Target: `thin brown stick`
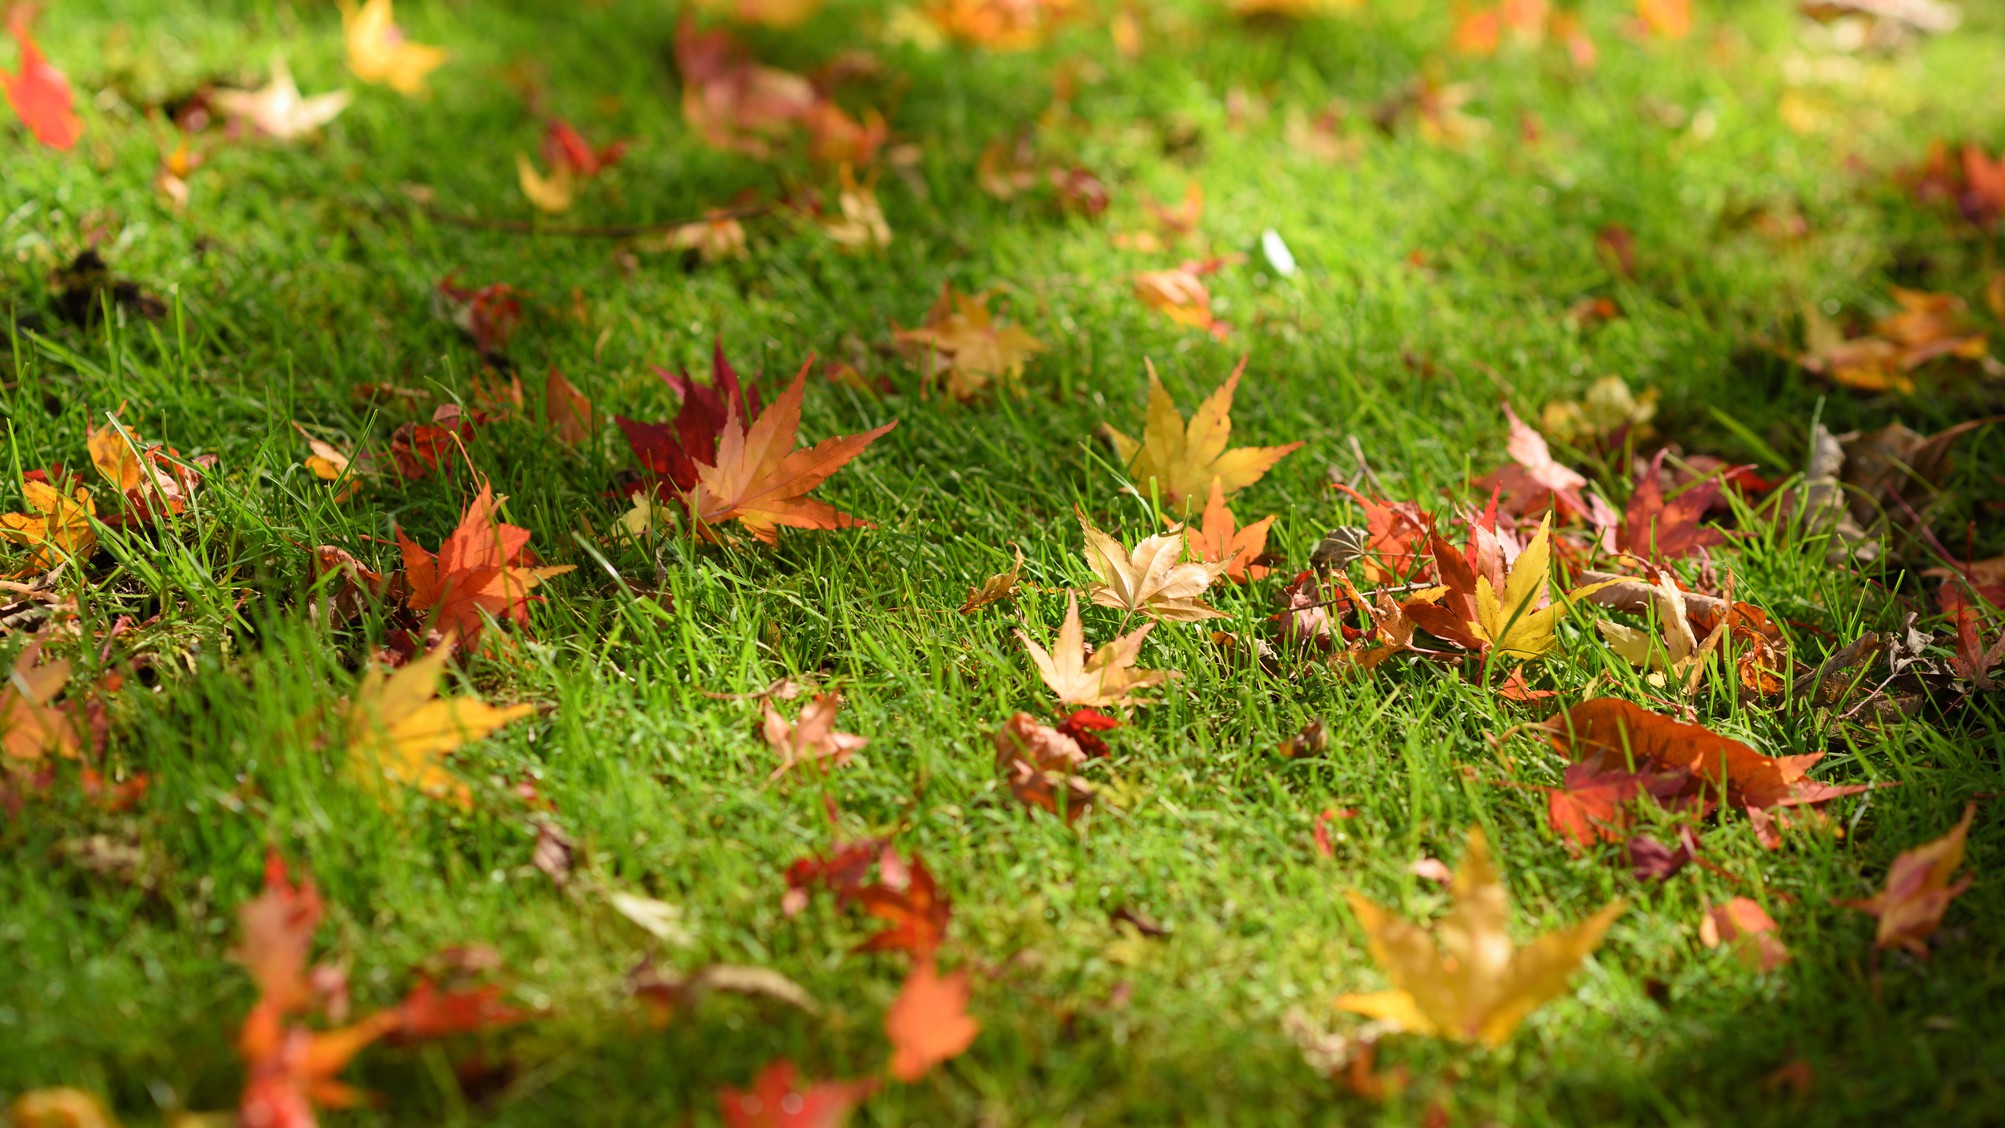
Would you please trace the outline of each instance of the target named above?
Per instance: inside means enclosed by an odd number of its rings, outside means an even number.
[[[775,205],[768,203],[709,211],[700,215],[672,220],[632,224],[589,226],[550,225],[535,221],[456,215],[428,205],[415,205],[419,213],[436,222],[469,229],[499,231],[518,234],[580,238],[623,238],[671,231],[690,226],[727,219],[749,219],[769,214],[775,210]]]

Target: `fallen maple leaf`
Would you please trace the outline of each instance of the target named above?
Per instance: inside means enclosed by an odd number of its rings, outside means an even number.
[[[0,70],[0,84],[10,105],[39,142],[51,148],[66,151],[72,148],[81,135],[84,123],[74,110],[74,96],[64,73],[48,61],[31,35],[30,28],[36,14],[36,4],[25,3],[12,6],[7,14],[7,27],[18,48],[18,72],[11,74]]]
[[[679,397],[681,402],[676,419],[663,423],[650,423],[614,416],[634,453],[657,482],[657,492],[669,498],[695,487],[698,477],[697,466],[716,463],[718,440],[728,417],[747,418],[761,413],[761,399],[757,389],[743,382],[725,356],[720,341],[713,346],[712,381],[709,385],[698,384],[685,369],[676,373],[656,367],[655,372]]]
[[[868,745],[868,739],[854,734],[834,731],[835,718],[841,700],[833,694],[819,694],[801,708],[796,721],[791,724],[767,700],[763,705],[762,737],[782,759],[769,778],[777,779],[797,765],[810,764],[824,767],[846,765],[853,753]]]
[[[1503,409],[1509,424],[1508,453],[1513,462],[1471,484],[1480,491],[1500,493],[1504,511],[1517,516],[1528,516],[1550,508],[1558,512],[1562,520],[1590,513],[1592,507],[1580,491],[1588,482],[1582,475],[1553,459],[1546,438],[1516,415],[1507,403]]]
[[[682,110],[685,121],[710,146],[762,158],[771,155],[773,142],[796,128],[818,101],[813,85],[800,75],[751,62],[744,48],[726,30],[698,31],[691,12],[685,9],[677,30],[674,52],[682,83]]]
[[[304,1007],[313,993],[305,972],[314,937],[323,915],[323,901],[310,877],[295,885],[281,856],[276,849],[267,850],[262,894],[240,906],[238,912],[242,938],[232,954],[256,982],[263,1000],[285,1013]]]
[[[134,520],[153,521],[162,515],[183,513],[194,496],[201,477],[200,468],[214,464],[213,455],[184,462],[175,449],[156,444],[144,447],[138,431],[123,427],[110,413],[106,424],[87,434],[87,448],[95,468],[112,485]]]
[[[1218,259],[1202,262],[1187,262],[1174,268],[1138,271],[1131,277],[1135,294],[1144,304],[1165,314],[1177,324],[1206,331],[1219,340],[1230,336],[1230,325],[1214,317],[1211,297],[1202,276],[1216,271],[1221,264]]]
[[[1230,413],[1233,397],[1248,360],[1243,356],[1225,382],[1199,405],[1187,424],[1161,383],[1151,362],[1145,361],[1149,385],[1145,428],[1140,442],[1108,426],[1103,426],[1140,491],[1155,489],[1171,510],[1181,512],[1198,499],[1209,496],[1212,483],[1217,480],[1227,497],[1256,482],[1282,458],[1304,444],[1297,442],[1274,447],[1226,449],[1231,433]]]
[[[923,382],[938,381],[951,397],[964,401],[974,398],[993,381],[1010,394],[1022,395],[1022,376],[1027,360],[1049,346],[1017,326],[997,324],[987,307],[987,294],[964,295],[956,293],[949,284],[943,284],[940,296],[919,328],[893,332],[897,342],[920,346],[925,360]]]
[[[1607,770],[1687,771],[1691,778],[1679,797],[1697,797],[1707,802],[1722,801],[1747,812],[1762,843],[1773,849],[1782,842],[1772,823],[1771,809],[1814,805],[1871,789],[1871,785],[1829,785],[1806,778],[1807,771],[1825,756],[1822,752],[1790,757],[1769,757],[1740,742],[1699,725],[1681,722],[1619,699],[1602,697],[1586,701],[1547,719],[1542,725],[1554,748],[1573,762],[1592,762]]]
[[[366,0],[358,10],[350,0],[340,0],[348,64],[352,72],[364,82],[388,84],[395,92],[408,96],[424,91],[427,75],[447,61],[447,52],[440,48],[412,42],[394,22],[393,0]]]
[[[747,1091],[725,1088],[718,1090],[719,1106],[728,1128],[841,1128],[853,1107],[870,1095],[878,1087],[875,1080],[840,1082],[812,1082],[803,1087],[797,1080],[796,1067],[786,1059],[777,1059],[764,1068]]]
[[[351,771],[370,790],[382,797],[390,784],[413,788],[421,793],[471,809],[471,789],[444,766],[442,756],[505,725],[533,714],[536,708],[528,703],[497,708],[474,697],[439,697],[439,684],[454,647],[450,639],[390,674],[372,665],[345,710],[347,753]]]
[[[1186,537],[1191,549],[1202,563],[1223,565],[1222,577],[1232,582],[1243,583],[1263,578],[1271,569],[1263,562],[1268,531],[1276,516],[1270,515],[1246,526],[1236,528],[1236,517],[1225,504],[1222,480],[1214,478],[1199,530],[1187,532]]]
[[[591,402],[553,366],[546,379],[544,395],[544,412],[546,429],[561,443],[567,446],[577,446],[587,441],[594,432],[593,409]]]
[[[799,372],[790,386],[746,428],[739,418],[736,403],[727,404],[727,415],[719,434],[715,464],[697,464],[697,482],[681,497],[696,526],[708,535],[721,523],[735,519],[760,541],[777,544],[777,528],[835,529],[872,526],[805,494],[898,424],[896,420],[861,434],[828,438],[810,449],[794,450],[809,361]]]
[[[89,491],[79,484],[69,496],[45,479],[24,478],[22,485],[27,512],[0,514],[0,538],[31,547],[30,563],[33,568],[45,571],[64,561],[89,559],[96,546],[97,536],[93,521],[97,508]]]
[[[0,688],[0,748],[4,748],[7,759],[17,765],[38,766],[51,754],[72,760],[79,757],[78,731],[67,711],[50,703],[64,688],[70,676],[70,664],[64,660],[45,660],[39,643],[32,643],[16,657],[7,680]]]
[[[1168,672],[1134,669],[1143,640],[1156,624],[1150,622],[1094,651],[1089,658],[1086,654],[1076,595],[1068,594],[1068,610],[1052,650],[1048,652],[1019,628],[1014,632],[1030,655],[1043,680],[1062,703],[1097,708],[1143,703],[1130,696],[1136,691],[1160,685],[1173,675]]]
[[[1961,821],[1944,836],[1902,852],[1895,858],[1882,891],[1865,900],[1839,900],[1838,905],[1861,910],[1878,917],[1875,950],[1902,947],[1925,959],[1929,956],[1927,940],[1937,929],[1950,901],[1966,890],[1974,879],[1968,875],[1953,884],[1950,879],[1964,860],[1966,836],[1974,820],[1976,802],[1968,803]]]
[[[466,334],[483,356],[500,354],[523,315],[519,291],[505,283],[492,283],[474,289],[457,284],[456,272],[447,274],[435,287],[432,296],[433,312]]]
[[[894,1048],[889,1068],[894,1076],[907,1084],[917,1081],[934,1066],[964,1053],[982,1029],[979,1022],[966,1013],[971,990],[970,975],[965,969],[942,977],[930,958],[922,959],[911,973],[885,1017],[885,1031]]]
[[[1340,559],[1345,555],[1360,562],[1367,582],[1404,582],[1423,573],[1426,557],[1419,549],[1434,528],[1434,518],[1412,502],[1395,502],[1370,498],[1339,482],[1331,486],[1345,493],[1363,508],[1366,521],[1364,538],[1351,537],[1346,530],[1333,531],[1325,540],[1333,567],[1347,567],[1349,560]],[[1327,551],[1320,543],[1311,563],[1323,563],[1317,558]]]
[[[1353,891],[1346,896],[1367,937],[1370,953],[1392,982],[1392,990],[1338,997],[1336,1006],[1390,1023],[1402,1030],[1497,1046],[1505,1042],[1530,1011],[1561,992],[1577,965],[1598,946],[1607,929],[1626,907],[1623,901],[1612,902],[1572,928],[1546,935],[1528,947],[1517,948],[1507,935],[1509,897],[1480,828],[1467,832],[1465,855],[1450,887],[1455,906],[1432,936]]]
[[[271,77],[264,87],[256,91],[220,90],[211,95],[211,103],[226,116],[247,122],[256,132],[284,143],[310,135],[342,113],[352,99],[348,91],[336,91],[305,98],[297,86],[282,55],[274,55],[271,64]]]
[[[1548,599],[1551,517],[1548,513],[1534,536],[1510,566],[1503,593],[1496,592],[1487,576],[1476,576],[1475,601],[1477,616],[1469,625],[1473,635],[1500,655],[1530,660],[1543,656],[1557,645],[1556,625],[1567,605],[1556,603],[1538,606]],[[1568,593],[1568,600],[1580,598],[1594,590],[1591,584]]]
[[[1707,907],[1699,925],[1700,941],[1709,949],[1728,945],[1737,960],[1750,969],[1765,972],[1774,970],[1790,960],[1788,949],[1775,934],[1779,926],[1755,901],[1745,897],[1735,897],[1723,905]]]
[[[1622,842],[1630,824],[1629,803],[1646,793],[1668,807],[1689,782],[1690,773],[1682,770],[1642,772],[1629,771],[1598,760],[1572,763],[1565,768],[1562,787],[1547,789],[1549,823],[1573,852],[1592,847],[1597,841]]]
[[[835,209],[818,214],[817,222],[825,234],[844,252],[882,251],[892,240],[892,233],[876,194],[874,176],[859,183],[849,163],[839,166]]]
[[[1630,433],[1644,438],[1651,433],[1650,423],[1658,409],[1659,391],[1654,388],[1647,389],[1640,397],[1631,392],[1626,382],[1619,375],[1608,375],[1593,381],[1581,401],[1558,401],[1546,404],[1540,415],[1540,423],[1545,432],[1567,442],[1591,441],[1605,448],[1616,448]]]
[[[951,40],[1001,52],[1025,51],[1042,44],[1058,26],[1078,8],[1077,0],[926,0],[918,10],[942,36]]]
[[[119,1128],[119,1123],[98,1097],[86,1091],[65,1086],[30,1090],[19,1094],[8,1107],[9,1123],[16,1128]]]
[[[424,615],[427,630],[454,633],[470,648],[479,637],[488,617],[520,624],[527,622],[529,593],[543,581],[573,571],[574,565],[536,567],[527,547],[530,531],[501,521],[497,512],[504,498],[495,498],[488,483],[482,480],[480,491],[469,505],[456,529],[444,540],[436,557],[394,529],[400,546],[408,591],[406,606]]]
[[[1595,626],[1618,654],[1633,666],[1683,676],[1704,657],[1688,618],[1685,600],[1675,578],[1667,572],[1660,574],[1656,582],[1650,586],[1652,608],[1662,639],[1662,646],[1649,630],[1607,620],[1597,620]],[[1661,673],[1655,679],[1663,681]]]
[[[998,765],[1017,801],[1061,815],[1068,823],[1076,820],[1091,805],[1096,789],[1075,773],[1089,758],[1078,742],[1065,732],[1039,724],[1029,713],[1015,713],[993,737]]]
[[[1014,597],[1025,561],[1021,548],[1017,546],[1014,566],[1007,571],[990,576],[981,585],[969,589],[968,598],[958,610],[960,614],[967,615],[982,607]]]
[[[887,849],[880,857],[880,882],[854,890],[854,898],[870,914],[891,925],[860,944],[857,951],[908,951],[916,960],[929,961],[942,943],[951,918],[951,900],[939,894],[935,881],[916,851],[909,866],[892,866],[898,858]],[[904,870],[902,884],[892,882],[893,869]]]
[[[626,152],[627,141],[617,140],[595,147],[577,129],[564,119],[552,117],[547,124],[541,145],[541,153],[547,163],[576,177],[588,179],[601,175],[617,163]]]
[[[1093,526],[1081,511],[1078,516],[1085,539],[1084,556],[1089,569],[1100,579],[1087,593],[1095,604],[1129,612],[1139,612],[1166,622],[1190,622],[1226,616],[1203,602],[1200,595],[1230,562],[1179,562],[1187,545],[1180,526],[1174,526],[1167,532],[1142,539],[1131,553],[1112,537]]]
[[[1614,536],[1617,549],[1645,560],[1658,562],[1680,558],[1727,543],[1727,535],[1717,528],[1701,527],[1700,522],[1721,492],[1728,474],[1712,474],[1690,485],[1668,502],[1664,498],[1661,469],[1667,452],[1661,449],[1641,475]]]
[[[572,172],[567,166],[557,165],[547,177],[525,153],[517,152],[515,156],[518,185],[525,198],[540,211],[551,214],[560,214],[571,209],[576,199],[576,183]]]

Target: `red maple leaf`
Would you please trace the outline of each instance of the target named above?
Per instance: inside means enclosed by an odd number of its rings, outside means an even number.
[[[499,501],[484,480],[479,492],[435,557],[395,529],[403,558],[408,608],[425,614],[427,630],[453,631],[469,649],[485,625],[485,615],[519,624],[526,622],[531,590],[545,579],[572,571],[572,566],[538,567],[527,547],[530,531],[502,522],[498,516]]]
[[[877,1081],[814,1082],[802,1087],[797,1080],[796,1067],[786,1059],[775,1060],[764,1068],[748,1090],[719,1089],[718,1098],[721,1111],[728,1128],[839,1128],[852,1108],[876,1089]]]
[[[682,399],[676,419],[661,423],[640,422],[621,416],[614,417],[643,466],[656,478],[655,491],[665,499],[672,499],[694,488],[698,480],[697,465],[715,465],[719,437],[735,406],[737,419],[751,419],[761,412],[761,400],[756,388],[745,385],[725,357],[719,341],[713,351],[713,379],[709,385],[698,384],[687,371],[671,372],[657,367],[655,371]]]
[[[1616,548],[1645,560],[1661,562],[1689,556],[1702,549],[1727,543],[1724,531],[1700,525],[1733,470],[1697,481],[1668,502],[1663,494],[1661,468],[1667,452],[1660,450],[1639,479],[1616,533]]]
[[[542,143],[542,154],[547,163],[565,168],[576,175],[584,177],[598,176],[618,161],[626,153],[627,141],[617,140],[595,149],[576,128],[562,118],[552,118],[548,124]]]

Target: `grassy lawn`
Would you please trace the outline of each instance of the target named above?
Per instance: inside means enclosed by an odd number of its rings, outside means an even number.
[[[1938,430],[2005,411],[2005,384],[1979,346],[1916,367],[1911,390],[1861,391],[1795,363],[1817,324],[1862,334],[1910,289],[1957,296],[1972,334],[2005,334],[1998,236],[1908,187],[1931,141],[2005,143],[2005,15],[1970,2],[1956,31],[1854,51],[1786,3],[1699,3],[1686,36],[1653,33],[1614,0],[1575,5],[1597,58],[1582,68],[1558,36],[1458,53],[1448,4],[1376,0],[1298,20],[1236,17],[1223,3],[1089,4],[1026,52],[930,43],[913,13],[837,0],[796,29],[726,26],[762,64],[819,78],[851,114],[877,107],[891,129],[871,168],[890,243],[851,249],[788,200],[836,204],[839,174],[787,134],[763,157],[709,145],[684,117],[675,3],[404,0],[396,16],[410,38],[451,52],[416,97],[353,76],[333,3],[66,0],[40,13],[35,36],[75,87],[85,132],[67,153],[0,123],[0,401],[10,442],[0,510],[23,509],[23,472],[62,465],[95,491],[97,545],[29,599],[51,561],[10,543],[0,660],[34,645],[70,663],[69,714],[97,715],[81,761],[9,762],[0,820],[0,1099],[55,1085],[94,1092],[129,1125],[236,1107],[247,1078],[237,1034],[260,989],[233,954],[273,850],[327,902],[310,959],[343,968],[356,1015],[394,1004],[426,976],[492,982],[524,1022],[367,1048],[339,1076],[380,1099],[328,1123],[722,1124],[717,1095],[784,1057],[813,1079],[881,1078],[852,1124],[1996,1123],[2005,1118],[2005,968],[2001,956],[2005,698],[1944,673],[1898,681],[1882,652],[1818,690],[1746,693],[1719,651],[1692,693],[1619,658],[1594,621],[1648,622],[1583,603],[1541,658],[1398,656],[1371,670],[1276,636],[1277,599],[1328,531],[1364,515],[1331,481],[1428,511],[1458,547],[1509,456],[1506,405],[1530,423],[1610,374],[1658,397],[1655,417],[1612,445],[1546,428],[1553,454],[1620,514],[1659,447],[1746,464],[1775,487],[1714,511],[1732,542],[1670,563],[1689,589],[1761,607],[1787,638],[1791,680],[1868,631],[1896,639],[1911,612],[1946,670],[1954,636],[1928,568],[2005,554],[2005,430],[1976,427],[1933,478],[1932,543],[1903,512],[1861,553],[1800,519],[1815,431]],[[1156,625],[1138,665],[1179,674],[1105,733],[1091,811],[1070,823],[1014,799],[991,737],[1015,713],[1064,718],[1015,633],[1049,644],[1089,572],[1077,510],[1130,546],[1170,512],[1101,435],[1143,430],[1149,362],[1186,415],[1245,358],[1233,445],[1304,444],[1230,501],[1242,522],[1271,514],[1271,575],[1205,591],[1224,619]],[[534,711],[451,754],[464,804],[358,775],[341,718],[381,657],[410,654],[409,613],[388,596],[334,616],[316,545],[394,573],[400,535],[435,550],[483,480],[550,567],[523,624],[492,624],[448,672],[455,692]],[[1396,1032],[1328,1077],[1301,1043],[1376,1032],[1331,1000],[1387,987],[1346,892],[1426,922],[1451,904],[1422,858],[1457,865],[1473,825],[1496,851],[1522,944],[1623,897],[1629,906],[1566,986],[1498,1048]],[[1575,851],[1547,818],[1566,761],[1529,725],[1595,696],[1682,716],[1775,757],[1823,752],[1816,781],[1876,785],[1783,826],[1770,849],[1747,814],[1635,807],[1633,833],[1698,832],[1704,865],[1641,881],[1616,840]],[[801,440],[892,428],[815,493],[872,527],[696,538],[671,503],[641,536],[619,533],[640,464],[611,417],[670,420],[681,401],[651,365],[707,374],[715,343],[770,402],[810,355]],[[921,858],[953,909],[938,965],[970,974],[977,1039],[914,1083],[889,1079],[884,1021],[914,960],[856,948],[883,924],[823,891],[787,905],[789,864],[873,836]],[[1041,341],[1022,388],[955,401],[899,343],[951,282]],[[1966,873],[1926,958],[1874,948],[1874,919],[1833,901],[1872,896],[1897,854],[1947,833],[1975,797]],[[295,143],[173,123],[198,90],[262,86],[277,53],[308,92],[353,91],[341,116]],[[211,464],[181,511],[126,521],[85,446],[110,411],[127,430]],[[869,738],[845,765],[773,775],[758,693],[782,678],[841,695],[837,728]],[[553,115],[628,149],[559,216],[538,213],[517,183]],[[722,989],[651,1009],[629,975],[645,957],[665,976],[718,964],[772,969],[813,997],[813,1007]],[[1736,896],[1760,903],[1792,959],[1767,971],[1701,939],[1701,917]],[[513,287],[521,321],[485,354],[444,313],[441,280]],[[1133,275],[1213,258],[1210,334],[1142,301]],[[484,415],[433,472],[407,479],[386,451],[445,403]],[[669,244],[671,222],[739,206],[745,253],[715,261]],[[544,425],[543,386],[554,367],[594,404],[591,434],[567,444]],[[1005,200],[981,186],[984,149],[1025,135],[1039,183]],[[314,475],[297,425],[378,465],[353,496]],[[1563,567],[1626,570],[1576,517],[1560,526]],[[141,295],[83,288],[64,269],[90,247]],[[200,158],[180,207],[156,183],[181,137]],[[1023,552],[1015,595],[965,615],[955,609]],[[663,901],[680,915],[653,936],[614,906],[621,896]],[[1109,199],[1099,215],[1043,181],[1089,170]],[[1104,645],[1143,619],[1085,605],[1085,638]],[[1154,216],[1197,184],[1202,216],[1182,234]],[[122,803],[84,785],[83,767],[146,790]],[[520,407],[477,392],[513,371],[528,391]],[[1314,721],[1327,746],[1292,759],[1279,746]],[[1520,665],[1537,702],[1500,695],[1501,671]],[[1505,513],[1513,546],[1531,539],[1539,516]],[[2005,618],[1980,599],[1971,612],[1988,640]]]

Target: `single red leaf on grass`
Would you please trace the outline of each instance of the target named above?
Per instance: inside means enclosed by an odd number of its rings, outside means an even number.
[[[617,140],[595,149],[577,129],[561,118],[552,118],[548,124],[542,143],[542,154],[546,162],[582,177],[595,177],[616,163],[623,155],[627,147],[626,140]]]
[[[929,960],[941,944],[951,917],[951,901],[940,894],[933,878],[916,852],[911,860],[908,879],[898,886],[887,880],[857,890],[855,896],[869,914],[888,922],[892,926],[871,937],[858,947],[859,951],[907,951],[920,960]]]
[[[238,909],[243,936],[233,956],[251,974],[264,1000],[287,1012],[305,1004],[312,994],[306,975],[306,963],[323,911],[323,903],[311,878],[294,884],[283,859],[276,850],[269,850],[266,858],[263,893]]]
[[[1109,753],[1108,745],[1095,733],[1119,728],[1122,723],[1118,718],[1103,713],[1091,707],[1076,709],[1056,727],[1057,731],[1070,737],[1092,758],[1106,757]]]
[[[798,1082],[796,1067],[786,1059],[777,1059],[764,1068],[748,1090],[719,1089],[718,1098],[721,1111],[728,1128],[837,1128],[845,1122],[852,1108],[876,1090],[877,1081],[811,1082],[803,1086]]]
[[[1937,929],[1950,901],[1967,889],[1974,879],[1968,875],[1952,884],[1951,878],[1964,859],[1966,835],[1974,819],[1976,802],[1969,803],[1960,822],[1942,837],[1900,853],[1891,866],[1884,889],[1870,899],[1836,902],[1841,906],[1859,909],[1879,918],[1875,949],[1902,947],[1925,959],[1928,955],[1927,940]]]
[[[538,567],[528,549],[529,531],[500,521],[498,514],[499,501],[485,480],[454,531],[445,539],[436,557],[395,530],[404,561],[408,608],[426,615],[426,628],[457,633],[462,646],[470,649],[485,625],[483,614],[520,624],[527,621],[529,592],[544,580],[570,572],[573,566]]]
[[[83,124],[74,109],[74,96],[66,76],[43,56],[29,29],[37,10],[34,4],[20,4],[8,12],[7,26],[18,47],[19,71],[13,75],[0,70],[0,83],[11,106],[38,141],[51,148],[67,151],[73,147],[81,135]]]
[[[429,423],[405,422],[394,431],[389,442],[389,450],[398,475],[407,480],[422,480],[441,468],[454,466],[455,457],[474,436],[474,424],[479,418],[467,416],[457,404],[445,404],[436,409]]]
[[[1367,497],[1344,483],[1332,483],[1332,487],[1347,494],[1364,510],[1367,534],[1359,558],[1367,582],[1401,582],[1415,577],[1425,562],[1419,548],[1432,531],[1435,519],[1413,502],[1395,502]]]
[[[400,1003],[394,1012],[398,1021],[396,1032],[401,1038],[428,1039],[516,1023],[525,1018],[525,1012],[500,1002],[501,988],[494,984],[467,990],[441,990],[428,980],[421,980]]]
[[[1727,542],[1727,534],[1716,528],[1699,525],[1719,494],[1726,479],[1718,474],[1692,485],[1667,503],[1663,494],[1661,468],[1667,452],[1660,450],[1639,479],[1616,533],[1616,548],[1646,560],[1663,561],[1678,559]]]
[[[785,874],[788,891],[783,898],[782,907],[788,916],[795,915],[806,907],[809,890],[818,886],[834,891],[839,905],[847,904],[862,890],[872,865],[887,856],[895,862],[896,854],[883,839],[871,838],[855,842],[836,844],[827,855],[816,854],[791,863]]]
[[[503,350],[523,315],[518,290],[502,282],[476,288],[464,287],[457,283],[455,274],[450,273],[436,285],[434,307],[438,314],[467,334],[481,354],[498,353]]]
[[[894,1049],[889,1068],[894,1076],[906,1083],[916,1082],[935,1066],[965,1052],[981,1030],[980,1023],[966,1012],[971,990],[970,975],[965,969],[942,977],[930,958],[923,958],[911,972],[898,997],[886,1014],[885,1029]]]

